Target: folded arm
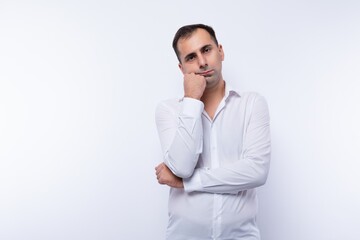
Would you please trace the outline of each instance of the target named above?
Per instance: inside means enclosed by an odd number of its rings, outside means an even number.
[[[204,107],[203,103],[201,101],[190,98],[184,98],[182,102],[180,113],[176,113],[163,103],[159,105],[156,110],[156,122],[164,157],[164,162],[169,169],[177,176],[181,178],[189,178],[193,173],[198,160],[199,156],[202,151],[203,137],[203,131],[201,117]]]
[[[253,101],[255,101],[253,107],[247,126],[244,131],[243,148],[241,158],[230,164],[220,166],[220,167],[212,169],[206,168],[199,168],[195,169],[194,173],[191,177],[183,179],[185,191],[189,192],[196,191],[216,193],[226,193],[235,194],[241,191],[254,188],[263,185],[266,181],[269,169],[271,147],[270,139],[269,114],[267,104],[264,98],[259,97]]]

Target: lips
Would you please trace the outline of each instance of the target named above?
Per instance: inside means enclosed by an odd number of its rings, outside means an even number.
[[[211,75],[213,72],[213,70],[207,70],[209,71],[201,72],[197,73],[198,75],[207,76]]]

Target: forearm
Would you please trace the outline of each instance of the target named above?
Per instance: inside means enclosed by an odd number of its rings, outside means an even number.
[[[188,135],[188,133],[184,128],[179,128],[176,134],[172,143],[169,148],[165,153],[164,162],[175,175],[179,177],[185,178],[191,176],[194,170],[198,160],[200,154],[202,150],[202,141],[200,141],[199,136]]]
[[[264,155],[260,158],[256,159],[251,158],[241,159],[232,164],[213,169],[199,168],[195,169],[194,173],[191,177],[183,179],[185,191],[189,192],[198,191],[203,192],[236,194],[241,191],[255,188],[263,185],[266,181],[269,171],[270,155],[270,151],[267,152],[269,153]]]
[[[198,160],[200,154],[202,151],[203,138],[202,140],[203,133],[201,117],[203,106],[202,102],[191,99],[184,99],[182,103],[182,110],[178,113],[172,113],[167,109],[164,106],[157,109],[156,120],[157,125],[164,156],[164,162],[175,175],[182,178],[186,178],[192,175]]]

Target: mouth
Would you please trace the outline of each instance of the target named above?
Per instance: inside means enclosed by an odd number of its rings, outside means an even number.
[[[203,77],[208,77],[212,75],[214,71],[213,70],[209,70],[207,71],[195,73],[198,75],[205,76]]]

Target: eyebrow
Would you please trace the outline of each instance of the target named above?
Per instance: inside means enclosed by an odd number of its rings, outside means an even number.
[[[195,57],[196,55],[196,53],[195,52],[191,52],[193,53],[188,53],[190,54],[186,55],[184,59],[187,60],[192,57]],[[205,46],[201,47],[200,51],[203,52],[205,52],[203,51],[207,48],[212,48],[212,45],[210,44],[206,44],[208,45],[203,45]]]

